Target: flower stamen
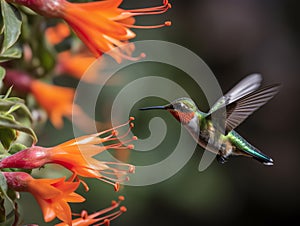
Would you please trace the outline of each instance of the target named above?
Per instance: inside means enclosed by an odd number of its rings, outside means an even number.
[[[131,129],[133,127],[132,124],[134,123],[130,123],[135,119],[134,117],[130,117],[128,121],[124,123],[110,129],[105,130],[98,133],[97,132],[97,136],[100,136],[107,133],[111,132],[112,134],[117,133],[117,130],[116,129],[123,127],[127,125],[130,125]]]
[[[111,206],[108,207],[104,209],[89,215],[86,210],[84,210],[80,213],[72,213],[73,216],[77,216],[80,217],[72,220],[72,225],[92,225],[96,226],[105,225],[110,225],[110,222],[118,217],[122,214],[127,211],[126,207],[124,206],[120,206],[121,202],[125,200],[123,196],[119,196],[118,201],[112,201]],[[64,223],[60,223],[55,226],[65,226],[68,224]]]
[[[147,8],[135,9],[127,10],[127,12],[132,13],[131,16],[144,15],[162,14],[172,7],[168,0],[164,0],[163,3],[163,5],[154,7]]]
[[[164,27],[167,26],[171,26],[171,21],[166,21],[162,24],[154,25],[136,25],[122,24],[125,26],[129,28],[147,29],[151,29]]]

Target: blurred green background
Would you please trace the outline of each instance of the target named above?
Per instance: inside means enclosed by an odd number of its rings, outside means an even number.
[[[137,34],[136,40],[157,39],[176,43],[190,49],[203,59],[213,71],[223,90],[225,92],[247,75],[254,72],[262,73],[264,79],[263,84],[282,83],[280,93],[265,106],[256,112],[238,127],[237,131],[251,143],[274,159],[275,165],[271,167],[266,167],[252,160],[244,158],[233,158],[221,166],[216,160],[205,172],[198,172],[198,166],[203,150],[198,147],[189,163],[174,176],[161,183],[143,187],[125,187],[116,194],[112,187],[96,180],[88,180],[92,190],[87,193],[80,191],[87,199],[86,203],[73,205],[73,212],[79,212],[84,209],[91,213],[107,206],[120,195],[124,195],[126,199],[123,204],[128,208],[127,212],[111,224],[114,225],[223,225],[284,225],[298,221],[298,209],[300,184],[299,179],[299,116],[299,37],[300,21],[299,10],[300,6],[299,1],[271,0],[226,0],[193,0],[173,0],[171,9],[164,15],[157,17],[142,17],[137,19],[138,24],[156,24],[165,19],[172,20],[172,27],[154,30],[134,30]],[[170,154],[179,133],[179,124],[166,112],[138,112],[137,107],[166,103],[162,100],[153,98],[142,100],[131,112],[136,118],[136,127],[133,131],[138,137],[145,138],[149,135],[147,122],[154,116],[161,116],[168,124],[168,134],[162,144],[152,152],[138,158],[136,163],[133,158],[128,161],[134,164],[145,164],[161,160]],[[55,145],[73,137],[73,131],[70,122],[66,121],[64,130],[57,131],[48,123],[40,136],[39,144],[46,146]],[[43,223],[41,212],[32,196],[23,193],[20,202],[25,224],[34,223],[41,225],[54,225]],[[202,110],[208,110],[207,104],[197,86],[188,78],[174,72],[169,78],[188,89],[190,95]],[[117,87],[108,87],[104,94],[108,103],[99,106],[99,120],[109,120],[109,104],[118,92],[131,78],[122,78],[122,84]],[[149,1],[125,0],[122,4],[122,8],[138,8],[161,4],[158,0]],[[154,73],[165,69],[157,67],[152,69]],[[54,175],[58,171],[50,167]]]

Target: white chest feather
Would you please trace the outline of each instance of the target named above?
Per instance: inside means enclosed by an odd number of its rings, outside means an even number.
[[[197,116],[195,114],[194,116],[186,126],[190,132],[194,133],[195,134],[199,134],[200,131],[198,130],[200,129],[199,124],[199,120]]]

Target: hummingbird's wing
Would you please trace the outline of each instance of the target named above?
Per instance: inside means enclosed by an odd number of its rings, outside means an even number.
[[[259,108],[270,100],[279,90],[279,84],[277,84],[268,86],[253,92],[230,104],[226,106],[226,114],[227,116],[225,124],[226,132],[228,132],[232,130],[238,126],[241,123],[250,115]]]
[[[231,103],[226,106],[225,127],[225,134],[226,134],[235,128],[241,123],[250,115],[259,108],[267,102],[278,92],[279,88],[279,84],[274,84],[276,85],[271,85],[255,91],[244,96]],[[220,109],[216,111],[223,110],[225,113],[224,109]]]
[[[208,113],[208,115],[222,108],[223,108],[231,103],[256,90],[260,85],[262,80],[262,76],[259,74],[251,74],[242,80],[229,91],[222,97],[213,105]]]

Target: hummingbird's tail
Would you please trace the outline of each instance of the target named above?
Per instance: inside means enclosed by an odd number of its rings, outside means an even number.
[[[247,155],[260,162],[264,164],[265,165],[273,165],[273,159],[268,156],[260,151],[256,148],[251,145],[252,144],[247,143],[247,147],[244,149],[243,150]]]
[[[273,159],[264,154],[257,150],[256,149],[257,155],[256,154],[254,155],[255,154],[252,155],[254,159],[255,159],[264,164],[265,165],[272,165],[274,164]]]
[[[237,133],[235,131],[231,131],[231,133],[233,136],[232,140],[238,148],[238,149],[240,152],[240,154],[245,155],[249,157],[251,157],[264,164],[265,165],[273,165],[273,161],[270,157],[263,153],[259,150],[253,146],[249,143]]]

